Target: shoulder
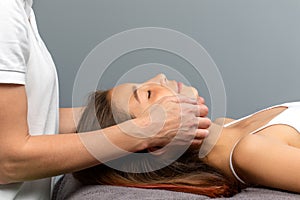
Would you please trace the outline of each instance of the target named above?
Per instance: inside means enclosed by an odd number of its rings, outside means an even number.
[[[6,42],[8,40],[7,39],[1,37],[8,37],[9,40],[12,37],[11,34],[14,36],[19,34],[21,28],[21,32],[25,28],[27,24],[28,18],[26,11],[26,7],[25,2],[24,0],[1,0],[0,3],[0,27],[4,29],[6,31],[1,31],[0,34],[1,40],[5,39]]]
[[[14,10],[15,11],[20,11],[25,10],[25,6],[26,2],[25,0],[1,0],[0,3],[0,9],[2,14],[5,13],[5,14],[10,13],[10,11]]]
[[[252,134],[244,137],[238,142],[234,150],[233,154],[233,158],[236,163],[242,163],[246,162],[246,163],[252,159],[254,155],[256,155],[258,152],[267,148],[265,144],[267,142],[264,136]]]
[[[274,153],[279,151],[274,151],[278,146],[282,144],[273,139],[263,135],[253,134],[252,135],[248,135],[241,139],[236,146],[233,152],[232,159],[233,164],[235,169],[240,177],[244,180],[249,183],[257,183],[257,180],[261,178],[263,173],[271,169],[273,164],[274,159],[270,159],[271,157],[275,157]]]
[[[299,171],[300,161],[300,150],[283,143],[273,138],[263,135],[249,135],[242,139],[234,151],[233,158],[233,162],[235,170],[240,178],[249,184],[255,184],[287,190],[300,193],[300,181],[299,183],[300,175]]]
[[[24,73],[26,63],[29,57],[29,39],[28,35],[29,31],[29,23],[25,8],[24,0],[0,0],[0,39],[1,44],[0,53],[0,72],[2,73],[1,77],[6,80],[8,80],[4,82],[10,82],[10,76],[6,73],[15,73],[19,78],[20,72]],[[22,76],[22,81],[24,78]]]
[[[284,144],[282,141],[264,134],[249,134],[251,135],[247,135],[241,139],[240,140],[237,144],[236,146],[233,154],[235,161],[240,162],[244,162],[251,161],[251,159],[254,159],[267,152],[269,152],[273,149]]]

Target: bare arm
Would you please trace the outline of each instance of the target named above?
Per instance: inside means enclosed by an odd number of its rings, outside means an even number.
[[[67,133],[72,133],[76,132],[76,126],[84,109],[84,107],[77,107],[75,108],[60,108],[59,111],[59,132],[60,134]]]
[[[20,85],[12,85],[0,84],[0,136],[1,145],[0,158],[0,183],[8,183],[42,178],[78,170],[95,165],[99,163],[86,149],[79,138],[78,134],[73,133],[69,134],[52,135],[30,136],[27,123],[27,100],[24,86]],[[144,141],[138,138],[131,137],[125,134],[116,126],[94,132],[107,135],[111,141],[127,151],[135,151],[145,148]],[[111,156],[108,153],[107,157]]]
[[[253,183],[261,185],[300,193],[300,175],[299,171],[300,165],[300,151],[298,148],[292,147],[281,141],[262,135],[250,135],[245,138],[240,142],[236,148],[233,156],[234,164],[236,167],[239,175],[247,182]]]
[[[0,160],[0,184],[4,184],[42,178],[75,171],[90,167],[100,163],[82,143],[82,137],[75,133],[65,134],[50,135],[30,136],[27,121],[27,99],[24,85],[18,85],[0,84],[0,139],[1,143]],[[118,152],[117,153],[103,148],[103,142],[100,140],[95,140],[93,136],[100,136],[104,135],[109,141],[127,152],[134,152],[151,147],[166,145],[176,137],[175,144],[183,141],[188,142],[195,137],[199,140],[204,138],[203,130],[208,127],[207,119],[199,117],[199,113],[205,113],[205,106],[197,105],[197,101],[182,97],[168,97],[161,100],[160,105],[164,107],[167,115],[164,125],[158,132],[155,132],[157,125],[162,123],[157,119],[150,120],[149,116],[140,117],[129,121],[128,129],[130,134],[123,133],[119,126],[113,126],[100,130],[87,133],[94,142],[95,152],[104,160],[110,160],[113,158],[124,156]],[[143,135],[144,126],[149,133],[149,137],[135,137],[131,134],[138,135]],[[158,109],[151,109],[150,114],[157,117],[156,111],[160,113]],[[72,129],[73,125],[63,129],[66,131]],[[130,126],[130,124],[135,124],[138,126]],[[182,118],[186,119],[181,123]]]

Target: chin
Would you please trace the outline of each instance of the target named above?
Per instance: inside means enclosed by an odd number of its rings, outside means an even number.
[[[196,88],[192,87],[192,90],[195,98],[196,96],[196,99],[199,95],[198,92]]]
[[[197,89],[193,87],[183,86],[181,94],[187,96],[191,98],[196,98],[198,97],[198,93]]]

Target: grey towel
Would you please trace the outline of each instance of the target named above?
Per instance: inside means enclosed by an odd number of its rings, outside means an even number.
[[[212,199],[205,196],[185,193],[168,191],[164,190],[150,189],[143,189],[122,187],[112,186],[94,185],[84,186],[74,179],[72,175],[66,174],[56,185],[53,195],[53,200],[120,200],[203,200]],[[256,200],[300,200],[300,195],[291,193],[274,190],[258,188],[247,188],[240,193],[230,198],[216,198],[216,200]]]

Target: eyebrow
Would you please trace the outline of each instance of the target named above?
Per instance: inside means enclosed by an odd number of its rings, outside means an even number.
[[[133,93],[133,94],[136,100],[140,103],[140,102],[137,92],[137,88],[138,87],[134,86],[132,87]]]

